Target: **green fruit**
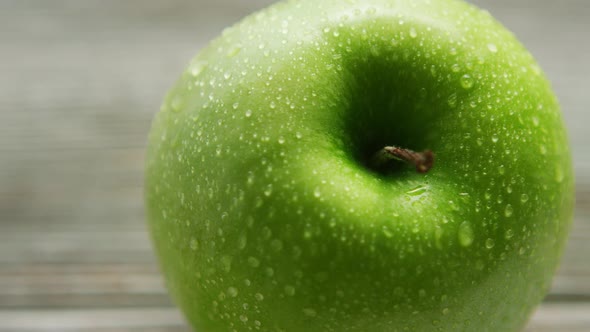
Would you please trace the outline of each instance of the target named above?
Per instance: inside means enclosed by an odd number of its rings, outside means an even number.
[[[548,289],[567,236],[573,205],[573,177],[568,143],[556,97],[534,59],[513,36],[485,12],[456,0],[305,0],[280,3],[251,16],[226,31],[197,56],[168,95],[152,126],[147,160],[146,193],[148,220],[169,290],[196,331],[212,331],[515,331],[521,329]],[[402,162],[392,161],[378,167],[370,158],[388,144],[419,151],[430,148],[437,157],[433,168],[424,175]]]

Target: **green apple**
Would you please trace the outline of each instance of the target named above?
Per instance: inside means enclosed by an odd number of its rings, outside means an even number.
[[[549,287],[567,237],[573,207],[573,178],[569,147],[558,103],[543,73],[522,45],[486,12],[457,0],[302,0],[279,3],[249,17],[226,31],[198,54],[165,99],[151,130],[147,159],[146,198],[149,224],[169,291],[196,331],[515,331],[521,329]],[[381,157],[395,152],[416,166]],[[436,155],[435,163],[425,168],[422,161]]]

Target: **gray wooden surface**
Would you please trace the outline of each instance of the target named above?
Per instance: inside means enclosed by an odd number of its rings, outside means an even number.
[[[168,1],[146,0],[0,0],[0,331],[167,331],[188,331],[178,311],[171,306],[155,264],[145,227],[142,203],[142,171],[145,143],[150,121],[163,96],[192,56],[224,27],[250,12],[271,2],[267,0],[178,0]],[[590,331],[590,141],[588,133],[588,94],[590,90],[590,3],[586,0],[476,0],[516,33],[538,59],[552,81],[562,103],[573,147],[577,185],[577,202],[575,220],[568,248],[551,292],[529,324],[529,331]]]

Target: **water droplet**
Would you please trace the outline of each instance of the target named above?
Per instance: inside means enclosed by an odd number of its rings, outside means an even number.
[[[238,239],[238,247],[241,251],[242,250],[246,247],[247,243],[247,238],[245,234],[242,234]]]
[[[245,315],[243,314],[239,316],[240,320],[245,323],[246,322],[248,321],[248,317]]]
[[[273,250],[278,251],[282,250],[283,246],[283,245],[282,241],[278,239],[275,239],[271,241],[270,245]]]
[[[237,288],[233,287],[229,287],[227,291],[227,294],[231,297],[236,297],[238,295],[238,291]]]
[[[234,110],[238,108],[239,107],[239,103],[237,102],[232,105],[232,106]]]
[[[269,267],[265,269],[265,274],[269,277],[273,277],[274,275],[274,269],[270,267]]]
[[[490,44],[487,44],[487,47],[489,51],[493,53],[497,53],[498,49],[496,45],[492,43],[488,43]]]
[[[460,82],[461,86],[465,89],[470,89],[472,88],[474,84],[474,80],[473,79],[470,75],[466,74],[461,77]]]
[[[190,248],[193,250],[197,250],[198,248],[198,241],[195,239],[193,237],[190,241]]]
[[[268,197],[271,196],[272,192],[273,189],[272,184],[268,184],[264,191],[264,195]]]
[[[407,195],[412,196],[420,196],[427,192],[428,188],[427,186],[422,185],[418,185],[418,186],[414,188],[407,192],[406,193]]]
[[[248,109],[247,111],[246,109],[245,115],[247,118],[251,116],[252,114],[252,110]]]
[[[456,107],[457,101],[457,95],[454,93],[450,95],[447,100],[448,105],[452,108]]]
[[[180,94],[176,94],[173,98],[170,104],[170,106],[173,112],[180,112],[182,109],[184,105],[184,98]]]
[[[226,272],[230,272],[231,270],[232,257],[230,256],[224,255],[220,260],[224,271]]]
[[[204,62],[199,61],[195,62],[190,65],[188,71],[189,69],[190,74],[194,77],[198,76],[204,69],[207,65],[207,63],[205,62]]]
[[[495,241],[493,239],[489,238],[485,241],[485,245],[487,249],[492,249],[495,245]]]
[[[295,136],[296,136],[297,139],[301,139],[303,137],[301,133],[300,132],[296,132]]]
[[[466,247],[471,245],[473,243],[474,239],[474,235],[473,230],[470,224],[466,221],[462,223],[461,223],[458,230],[458,236],[459,242],[462,246]]]
[[[522,194],[520,198],[521,202],[521,203],[525,203],[529,200],[529,196],[526,194]]]
[[[310,308],[304,308],[303,311],[304,314],[309,317],[314,317],[318,314],[317,313],[314,309]]]
[[[256,293],[255,295],[255,299],[258,301],[262,301],[264,300],[264,296],[260,293]]]
[[[498,168],[499,175],[500,174],[502,175],[505,174],[505,169],[504,165],[500,165]]]
[[[449,308],[444,308],[442,311],[443,315],[445,315],[449,314],[450,310]]]
[[[242,48],[240,47],[234,47],[230,49],[227,54],[228,57],[234,57],[238,54],[239,54]]]
[[[289,296],[294,296],[295,292],[295,288],[292,286],[288,285],[284,287],[285,294],[287,294]]]
[[[505,208],[504,215],[507,217],[511,217],[513,213],[513,208],[511,204],[507,204]]]
[[[282,135],[281,137],[279,137],[278,142],[279,144],[283,144],[285,143],[285,139]]]
[[[393,38],[391,39],[391,43],[393,46],[397,46],[399,43],[397,39]]]
[[[394,234],[393,233],[387,226],[383,226],[382,229],[384,235],[388,238],[392,238]]]
[[[317,199],[318,198],[322,195],[321,194],[319,187],[316,187],[314,190],[314,195]]]
[[[454,63],[451,67],[451,70],[454,72],[459,72],[461,70],[460,65],[455,63],[455,65]]]
[[[511,229],[507,229],[505,233],[505,239],[509,239],[513,237],[514,235],[514,231]]]
[[[495,134],[493,135],[492,135],[491,139],[493,143],[497,143],[499,139],[497,135]]]
[[[252,267],[256,268],[257,267],[260,265],[260,262],[257,258],[253,257],[249,257],[247,260],[249,265]]]
[[[536,127],[539,126],[540,121],[538,117],[534,116],[532,118],[533,125]]]
[[[269,103],[271,104],[269,105],[271,109],[275,109],[276,107],[276,103],[273,101]]]
[[[228,72],[224,73],[224,78],[225,80],[229,80],[232,76],[232,73]]]
[[[564,173],[561,167],[558,166],[555,171],[555,180],[559,183],[561,183],[563,181],[564,177]]]
[[[416,38],[417,36],[417,32],[415,28],[413,27],[411,28],[410,29],[409,34],[411,38]]]

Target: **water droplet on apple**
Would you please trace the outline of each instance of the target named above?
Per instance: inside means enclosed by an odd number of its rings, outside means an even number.
[[[520,198],[521,202],[521,203],[525,203],[529,200],[529,196],[526,194],[522,194]]]
[[[465,247],[469,246],[473,243],[474,239],[474,235],[473,230],[470,224],[466,221],[462,223],[461,223],[458,230],[458,239],[460,244]]]
[[[244,234],[242,234],[238,239],[238,249],[242,250],[246,247],[247,243],[247,236]]]
[[[192,238],[189,245],[192,250],[197,250],[198,248],[199,243],[198,242],[195,238]]]
[[[250,266],[255,268],[259,266],[260,265],[260,261],[256,258],[251,256],[249,257],[248,257],[247,261]]]
[[[489,238],[485,241],[485,245],[487,249],[492,249],[495,245],[495,241],[493,239]]]
[[[251,117],[252,114],[252,110],[248,109],[247,111],[246,109],[245,116],[246,117],[248,118]]]
[[[499,139],[497,135],[495,134],[493,135],[492,135],[491,139],[493,143],[497,143]]]
[[[397,39],[393,38],[392,37],[391,41],[390,41],[393,46],[397,46],[399,43]]]
[[[207,62],[197,61],[195,62],[194,62],[190,65],[188,70],[190,74],[194,77],[198,76],[207,66]]]
[[[229,80],[232,76],[232,73],[228,72],[226,72],[225,74],[224,72],[224,76],[223,74],[225,80]]]
[[[539,118],[535,116],[533,116],[532,119],[533,125],[536,127],[538,127],[540,122]]]
[[[410,29],[409,34],[411,38],[416,38],[417,36],[417,32],[415,28],[413,27],[411,28]]]
[[[239,316],[239,318],[243,323],[244,321],[244,323],[248,321],[248,317],[245,315],[243,314]]]
[[[296,132],[295,136],[296,136],[297,139],[301,139],[303,136],[300,132]]]
[[[454,93],[450,95],[447,100],[448,105],[452,108],[455,108],[457,103],[457,95]]]
[[[502,175],[505,174],[505,169],[504,165],[500,165],[498,168],[499,175],[500,174]]]
[[[283,245],[282,241],[278,239],[273,239],[270,244],[271,248],[275,251],[281,251],[283,247]]]
[[[257,301],[262,301],[264,300],[264,296],[260,293],[256,293],[254,296]]]
[[[427,192],[428,188],[427,186],[423,185],[419,185],[407,192],[406,193],[407,195],[412,196],[421,196]]]
[[[237,288],[233,287],[229,287],[227,291],[227,294],[231,297],[236,297],[238,295],[238,291]]]
[[[239,106],[239,103],[237,102],[232,105],[232,106],[235,111]]]
[[[238,53],[239,54],[242,49],[241,47],[237,46],[232,48],[228,51],[227,56],[231,58],[231,57],[235,57]]]
[[[274,269],[270,267],[269,267],[265,269],[265,274],[269,277],[273,277],[274,275]]]
[[[294,296],[295,294],[295,288],[292,286],[288,285],[284,287],[284,291],[286,295],[290,296]]]
[[[280,144],[284,144],[285,142],[285,138],[282,136],[278,138],[278,143]]]
[[[461,86],[465,89],[470,89],[472,88],[474,84],[474,80],[473,79],[470,75],[466,74],[461,77],[460,82]]]
[[[448,315],[450,313],[450,309],[449,308],[445,308],[442,310],[442,314],[444,315]]]
[[[384,235],[388,238],[392,238],[394,234],[393,233],[388,227],[384,225],[382,228],[382,231]]]
[[[310,308],[304,308],[303,311],[304,314],[309,317],[314,317],[318,314],[317,313],[314,309]]]
[[[314,197],[318,198],[322,195],[321,194],[319,187],[316,187],[314,190]]]
[[[176,94],[172,99],[170,106],[172,111],[177,113],[181,111],[184,105],[184,99],[182,95],[178,94]]]
[[[224,271],[226,272],[230,272],[231,270],[232,257],[230,256],[224,255],[220,260]]]
[[[451,66],[451,70],[454,72],[459,72],[461,69],[459,64],[454,64]]]
[[[511,217],[513,213],[513,208],[511,204],[507,204],[505,208],[504,215],[507,217]]]
[[[557,167],[555,171],[555,180],[559,183],[561,183],[563,181],[564,177],[564,173],[561,167]]]
[[[271,196],[272,192],[273,189],[272,184],[268,184],[264,191],[264,195],[268,197]]]
[[[487,47],[489,51],[493,53],[497,53],[498,49],[496,45],[492,43],[488,43],[490,44],[487,44]]]
[[[269,103],[271,104],[269,105],[271,109],[275,109],[276,107],[276,103],[273,101]]]

